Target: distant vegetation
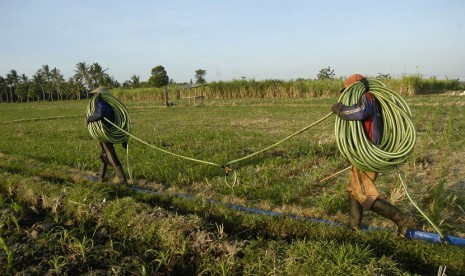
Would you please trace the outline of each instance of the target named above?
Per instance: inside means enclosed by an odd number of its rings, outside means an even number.
[[[24,74],[19,74],[16,70],[12,70],[4,77],[0,75],[0,102],[17,102],[71,100],[85,98],[89,98],[89,92],[101,85],[109,86],[116,95],[126,100],[163,100],[167,104],[166,94],[170,100],[181,99],[181,90],[185,89],[187,85],[192,85],[193,81],[180,83],[170,79],[164,67],[160,65],[152,68],[150,78],[145,81],[141,81],[139,76],[135,75],[121,84],[106,72],[108,68],[104,69],[100,64],[94,63],[89,65],[84,62],[78,62],[75,68],[74,75],[65,80],[59,69],[44,65],[30,78]],[[333,69],[329,66],[320,70],[315,79],[309,78],[300,78],[293,80],[287,80],[271,79],[258,81],[243,77],[239,80],[212,82],[208,83],[206,79],[207,70],[197,69],[195,73],[195,84],[208,84],[199,91],[203,97],[213,99],[268,98],[333,97],[337,96],[344,82],[342,77],[337,78]],[[464,89],[463,85],[456,79],[439,80],[435,77],[429,78],[424,78],[420,75],[405,75],[399,79],[394,79],[388,74],[379,73],[378,76],[367,76],[380,79],[395,91],[404,96],[437,93]]]
[[[229,81],[211,82],[207,85],[200,88],[195,88],[203,93],[207,99],[234,99],[257,98],[308,98],[321,97],[326,98],[339,96],[339,90],[343,87],[344,81],[341,77],[337,79],[320,79],[316,80],[306,79],[302,79],[286,81],[278,80],[265,80],[261,81],[251,80],[235,80]],[[442,93],[449,91],[456,91],[463,90],[464,86],[457,80],[439,80],[435,78],[423,78],[420,76],[405,76],[399,79],[385,78],[380,80],[393,90],[403,96],[407,96]],[[112,90],[112,93],[124,100],[162,100],[164,89],[168,90],[170,99],[175,100],[180,98],[180,85],[170,85],[164,88],[149,88],[128,89],[120,88]]]

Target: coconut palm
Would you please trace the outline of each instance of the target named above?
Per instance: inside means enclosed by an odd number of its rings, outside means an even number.
[[[74,80],[78,83],[84,88],[86,95],[87,99],[89,96],[89,92],[92,86],[92,83],[89,72],[89,66],[84,62],[80,62],[76,64],[76,68],[74,78]]]
[[[6,79],[1,76],[0,77],[0,102],[3,102],[3,96],[1,95],[5,94],[6,96],[6,100],[8,103],[8,93],[6,89],[7,86]]]
[[[16,93],[20,102],[23,102],[24,99],[26,99],[26,101],[29,101],[28,93],[29,85],[29,80],[27,76],[28,75],[22,74],[23,75],[19,76],[19,80],[17,84],[16,85]]]
[[[108,68],[104,70],[103,70],[102,66],[97,63],[93,63],[90,67],[89,71],[90,77],[92,80],[92,90],[100,85],[109,85],[112,83],[109,83],[110,77],[105,72]]]
[[[140,82],[140,77],[136,75],[133,75],[130,79],[130,83],[133,88],[135,88],[140,87],[141,83]]]
[[[42,68],[40,69],[39,70],[41,76],[44,81],[44,83],[45,91],[48,92],[49,96],[49,100],[53,101],[53,94],[51,82],[51,73],[48,65],[42,65]]]
[[[12,103],[14,99],[13,96],[13,87],[17,87],[16,86],[19,81],[19,76],[16,70],[12,69],[7,75],[6,81],[9,88],[10,96],[10,100]]]
[[[29,99],[36,100],[40,100],[39,93],[41,89],[40,85],[34,81],[34,79],[30,81],[29,82],[27,94],[28,100],[29,102]]]
[[[57,93],[58,100],[62,100],[62,94],[61,87],[64,82],[64,78],[63,76],[57,68],[56,67],[52,69],[50,73],[51,73],[51,78],[52,86]]]
[[[65,93],[66,99],[73,98],[74,95],[76,99],[80,100],[81,98],[81,94],[82,88],[83,86],[79,83],[75,77],[69,77],[67,82],[65,82],[65,88],[66,86]]]
[[[34,76],[33,74],[32,81],[36,87],[37,86],[40,87],[42,94],[42,100],[45,101],[45,92],[44,88],[45,80],[42,74],[41,75],[41,70],[38,70]]]

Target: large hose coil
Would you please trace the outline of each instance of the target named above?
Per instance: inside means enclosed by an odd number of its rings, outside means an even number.
[[[405,162],[409,157],[413,150],[416,139],[416,133],[412,118],[411,112],[407,104],[398,94],[387,88],[384,84],[377,80],[373,79],[367,79],[369,86],[369,91],[374,95],[381,105],[383,117],[383,122],[384,128],[382,141],[379,145],[375,145],[366,137],[361,121],[346,121],[338,117],[335,119],[335,134],[339,150],[343,156],[350,160],[351,164],[364,171],[383,172],[388,171]],[[347,88],[340,96],[339,101],[348,106],[356,104],[367,87],[361,82],[356,82]]]
[[[109,104],[113,110],[115,115],[115,120],[113,123],[120,128],[128,132],[130,131],[130,119],[129,114],[126,108],[119,100],[109,93],[98,93],[93,95],[88,104],[86,112],[87,116],[91,116],[95,111],[98,102],[100,98]],[[128,136],[127,134],[116,127],[112,125],[109,127],[103,123],[104,118],[101,120],[96,121],[88,124],[88,128],[89,132],[93,138],[101,142],[106,143],[110,143],[117,144],[127,142]]]

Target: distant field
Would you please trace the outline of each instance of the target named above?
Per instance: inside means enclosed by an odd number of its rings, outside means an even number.
[[[334,227],[302,221],[248,214],[217,205],[209,205],[206,199],[305,217],[316,218],[343,223],[347,222],[347,205],[346,201],[347,173],[343,173],[322,183],[318,181],[350,165],[339,155],[334,136],[334,116],[269,151],[233,165],[239,180],[233,187],[232,177],[225,178],[220,168],[172,157],[132,140],[129,145],[129,162],[135,187],[148,188],[160,194],[148,194],[112,185],[91,182],[100,165],[98,142],[90,137],[84,121],[87,101],[79,101],[0,104],[0,215],[3,222],[0,226],[0,237],[4,239],[4,250],[0,239],[0,270],[30,274],[85,274],[89,272],[123,274],[131,273],[152,275],[156,272],[162,274],[253,275],[325,275],[329,272],[353,275],[396,275],[409,273],[435,276],[440,266],[447,266],[448,275],[465,274],[465,254],[463,248],[432,244],[417,240],[399,239],[390,231],[354,233],[342,227]],[[132,134],[153,145],[181,155],[225,165],[230,161],[260,150],[314,122],[329,113],[335,98],[319,99],[270,99],[206,100],[199,106],[190,106],[184,101],[175,100],[172,108],[163,107],[159,101],[125,102],[132,119]],[[412,110],[418,135],[415,151],[401,169],[414,200],[445,234],[465,237],[465,97],[445,94],[405,97]],[[416,217],[418,230],[435,232],[405,196],[396,174],[392,172],[381,175],[377,181],[380,195]],[[362,224],[393,229],[395,224],[367,211]],[[126,152],[117,144],[117,153],[127,171]],[[179,195],[190,195],[195,199],[187,199]]]

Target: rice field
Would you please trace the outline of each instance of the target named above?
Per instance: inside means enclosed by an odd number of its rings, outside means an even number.
[[[94,181],[100,165],[98,142],[90,138],[85,121],[86,100],[74,101],[0,104],[0,260],[0,270],[12,274],[39,275],[274,275],[325,275],[329,273],[356,275],[436,275],[440,268],[447,267],[447,275],[465,274],[465,253],[463,248],[395,237],[395,225],[371,212],[366,212],[362,224],[384,230],[355,233],[342,226],[333,226],[290,217],[313,218],[347,224],[347,172],[324,181],[319,181],[350,165],[339,154],[335,141],[332,117],[266,152],[234,164],[237,181],[231,175],[225,176],[221,168],[171,156],[132,140],[127,153],[119,144],[115,147],[132,185],[125,187]],[[159,101],[125,101],[132,120],[132,134],[158,148],[181,155],[222,165],[262,149],[311,124],[327,114],[336,97],[321,98],[285,98],[205,99],[200,106],[191,106],[184,100],[175,99],[173,107],[162,106]],[[463,156],[465,149],[465,97],[448,94],[405,97],[413,113],[418,136],[414,152],[401,169],[413,199],[439,228],[448,235],[465,238],[465,163]],[[434,232],[433,228],[417,211],[404,194],[396,173],[381,174],[377,182],[381,196],[416,218],[418,230]],[[286,214],[287,218],[248,213],[228,208],[228,204]],[[149,189],[152,194],[135,189]]]

